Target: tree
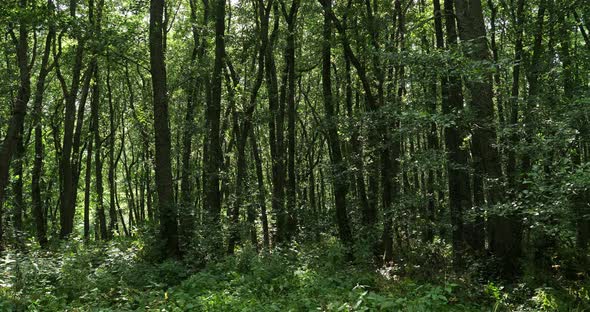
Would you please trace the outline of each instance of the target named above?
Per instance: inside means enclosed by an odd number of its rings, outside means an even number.
[[[10,31],[11,37],[16,47],[16,55],[19,72],[19,86],[17,96],[13,108],[8,129],[5,137],[0,148],[0,221],[2,216],[2,209],[4,200],[5,190],[8,183],[8,175],[11,161],[20,139],[22,143],[22,138],[24,126],[24,121],[27,109],[27,105],[31,95],[29,57],[29,30],[30,26],[27,22],[26,15],[28,8],[28,0],[19,0],[19,11],[20,15],[18,29],[18,37],[12,28]],[[0,223],[0,242],[2,242],[2,226]]]
[[[155,145],[155,175],[158,200],[158,206],[160,214],[160,234],[163,244],[163,254],[170,257],[177,257],[179,253],[177,226],[177,212],[172,190],[171,145],[168,112],[168,100],[166,76],[165,49],[164,43],[165,39],[165,26],[163,18],[165,4],[165,0],[150,0],[150,34],[149,38],[150,54],[150,66],[152,78]]]
[[[342,175],[345,171],[346,165],[342,156],[340,139],[338,133],[338,117],[334,109],[333,103],[331,77],[331,52],[332,22],[330,16],[332,8],[331,0],[327,0],[322,3],[324,11],[323,40],[322,59],[322,86],[327,127],[327,137],[330,150],[330,158],[332,165],[332,181],[334,192],[334,196],[336,217],[340,239],[348,248],[352,247],[353,240],[347,211],[346,198],[348,190],[347,181]],[[349,250],[349,257],[351,251]]]
[[[467,85],[471,95],[470,108],[475,119],[472,129],[472,150],[475,175],[485,178],[487,188],[489,208],[488,212],[490,215],[488,224],[490,233],[489,241],[490,249],[502,262],[502,273],[506,276],[513,276],[518,270],[518,260],[521,254],[521,226],[517,216],[513,214],[505,215],[498,212],[503,201],[504,191],[500,183],[502,175],[499,155],[496,145],[496,129],[494,119],[494,109],[491,74],[486,73],[481,81],[469,81]],[[474,62],[487,62],[491,60],[488,48],[482,8],[480,0],[455,0],[457,20],[460,38],[464,43],[466,55]]]

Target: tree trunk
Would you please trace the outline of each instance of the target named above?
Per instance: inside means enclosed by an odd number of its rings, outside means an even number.
[[[74,164],[72,156],[73,142],[76,111],[76,103],[80,82],[80,76],[83,65],[84,46],[85,44],[83,38],[77,38],[77,43],[75,50],[71,84],[68,91],[65,82],[59,73],[59,67],[57,68],[58,76],[62,82],[62,88],[64,92],[65,101],[64,132],[60,163],[61,192],[60,203],[60,238],[65,238],[72,233],[74,224],[73,224],[75,213],[76,189],[74,186]],[[76,3],[72,2],[70,15],[75,18]]]
[[[88,143],[86,157],[86,167],[85,180],[84,213],[83,217],[84,221],[84,237],[85,241],[88,241],[90,237],[90,207],[91,177],[92,170],[91,169],[92,163],[93,141],[91,137]],[[90,125],[90,130],[92,130],[94,126]]]
[[[96,239],[108,239],[108,235],[105,211],[104,210],[104,194],[102,170],[103,166],[102,159],[102,141],[100,135],[99,108],[100,110],[100,72],[99,67],[93,65],[95,69],[94,72],[94,81],[91,106],[91,127],[90,132],[94,134],[95,155],[94,159],[95,167],[95,183],[97,199],[97,207],[96,207],[98,222],[98,232],[101,236]]]
[[[295,125],[296,115],[295,83],[296,79],[295,66],[295,36],[297,16],[300,4],[300,0],[293,0],[289,13],[285,12],[284,13],[287,24],[287,45],[285,51],[285,58],[287,69],[288,82],[287,89],[287,139],[288,143],[287,147],[288,151],[287,156],[287,172],[288,172],[286,189],[287,191],[287,212],[288,216],[287,223],[287,235],[289,239],[296,234],[297,228],[297,222],[298,218],[296,208],[297,207],[296,188],[295,150],[296,146],[296,129]]]
[[[43,114],[43,97],[45,89],[45,85],[46,79],[51,69],[49,67],[49,60],[51,52],[52,42],[55,36],[55,27],[50,25],[46,40],[40,69],[36,85],[34,101],[34,112],[33,119],[35,130],[34,138],[35,140],[35,156],[33,166],[31,188],[31,193],[37,240],[42,248],[46,248],[47,242],[45,216],[41,193],[41,179],[43,167],[43,149],[44,151],[42,118]],[[52,16],[54,8],[52,0],[48,0],[48,8],[50,16]]]
[[[177,229],[177,214],[173,196],[173,190],[171,160],[171,146],[168,107],[165,55],[165,41],[166,31],[163,23],[165,0],[150,0],[150,32],[149,37],[150,59],[150,65],[152,76],[155,147],[155,176],[158,199],[158,207],[160,214],[160,236],[163,243],[163,250],[162,254],[168,257],[179,257],[179,251]]]
[[[283,152],[283,111],[279,99],[279,95],[276,66],[274,56],[274,43],[276,39],[279,23],[278,9],[273,0],[269,0],[266,6],[267,11],[274,7],[274,26],[265,54],[265,72],[268,96],[270,114],[269,123],[269,130],[270,150],[272,166],[272,209],[276,221],[275,244],[283,244],[286,240],[286,218],[284,197],[285,187],[285,176]]]
[[[482,81],[472,81],[467,84],[472,96],[470,104],[475,120],[472,130],[472,152],[475,164],[475,174],[486,179],[488,199],[489,230],[490,238],[489,243],[491,251],[502,263],[501,274],[507,277],[513,277],[519,271],[518,263],[521,252],[521,223],[517,216],[512,211],[508,215],[497,212],[495,206],[503,202],[503,191],[500,181],[502,175],[499,154],[496,146],[496,134],[491,74],[485,73]],[[480,0],[455,0],[459,34],[462,41],[469,44],[469,48],[465,49],[468,57],[475,62],[486,62],[491,60],[488,49],[482,9]]]
[[[118,231],[117,224],[117,211],[115,199],[115,194],[116,190],[115,185],[115,135],[116,137],[115,118],[116,118],[113,103],[112,95],[110,66],[107,66],[107,76],[106,81],[107,93],[109,108],[109,165],[108,174],[109,196],[109,215],[108,234],[111,238],[115,231]]]
[[[16,100],[13,109],[12,114],[6,135],[0,147],[0,220],[2,220],[2,209],[4,200],[5,190],[9,180],[8,176],[11,160],[19,142],[22,138],[27,105],[31,94],[28,42],[29,30],[29,26],[24,18],[19,21],[18,34],[18,38],[16,42],[16,50],[17,62],[19,69],[19,87]],[[26,10],[28,4],[27,0],[19,0],[19,9]],[[2,242],[2,229],[0,224],[0,247]]]
[[[338,117],[334,109],[331,79],[331,49],[332,25],[330,16],[332,8],[331,0],[326,0],[323,4],[324,13],[323,34],[322,65],[322,84],[325,116],[327,124],[327,138],[329,147],[332,170],[331,178],[334,191],[335,209],[339,235],[340,239],[347,249],[347,257],[352,258],[352,247],[353,241],[347,209],[346,202],[346,198],[348,190],[347,180],[343,173],[346,172],[346,165],[343,159],[340,144],[340,140],[338,132]]]
[[[228,248],[228,253],[233,254],[235,245],[238,241],[239,229],[239,210],[243,202],[243,197],[246,186],[245,180],[247,176],[247,167],[245,149],[247,142],[248,136],[251,136],[252,131],[252,115],[255,109],[257,96],[259,90],[262,84],[264,76],[264,54],[268,45],[269,18],[270,10],[266,10],[261,0],[258,7],[260,23],[259,35],[261,40],[257,59],[258,65],[255,81],[250,96],[249,103],[243,115],[243,120],[240,127],[238,124],[236,133],[238,137],[237,151],[236,194],[236,199],[233,206],[230,217],[230,234]],[[248,214],[250,237],[256,247],[256,229],[253,223],[254,219],[250,210]],[[268,222],[263,219],[263,226],[266,221],[266,234],[268,234]],[[267,237],[265,236],[265,246],[268,247]],[[261,184],[263,181],[259,181],[259,192]],[[255,147],[255,139],[253,139],[253,147]],[[262,198],[264,200],[264,194],[259,194]],[[264,202],[259,203],[264,206]]]
[[[267,215],[266,206],[266,192],[264,184],[264,179],[262,167],[262,160],[260,155],[260,151],[257,143],[253,128],[251,128],[250,135],[250,139],[252,150],[253,157],[255,162],[257,179],[258,191],[258,204],[260,208],[260,214],[262,226],[263,234],[263,244],[266,249],[270,248],[270,239],[268,219]]]
[[[524,0],[518,0],[516,21],[515,25],[516,31],[516,38],[514,56],[514,63],[512,69],[511,103],[510,122],[511,132],[510,132],[508,157],[506,169],[508,178],[508,185],[512,192],[516,192],[518,188],[517,185],[519,178],[517,167],[517,159],[516,148],[519,142],[518,128],[519,126],[519,106],[520,84],[520,70],[522,61],[523,47],[523,32],[524,4]],[[512,194],[514,199],[514,194]]]

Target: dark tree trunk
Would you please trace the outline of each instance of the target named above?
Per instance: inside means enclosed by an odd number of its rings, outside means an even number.
[[[115,198],[116,194],[115,179],[115,139],[116,134],[115,119],[116,118],[113,103],[111,83],[111,77],[110,66],[107,66],[107,74],[106,81],[107,93],[109,108],[109,165],[108,174],[109,196],[109,214],[108,235],[111,236],[118,230],[117,225],[117,211]]]
[[[12,186],[12,194],[14,207],[13,208],[13,213],[14,231],[18,246],[22,248],[23,244],[22,237],[24,233],[22,232],[23,228],[23,214],[24,210],[23,193],[23,165],[25,150],[23,134],[24,136],[24,122],[19,131],[21,135],[17,137],[16,149],[13,162],[13,174],[17,177]]]
[[[101,236],[96,239],[108,239],[108,235],[105,211],[104,210],[104,194],[102,170],[103,166],[102,161],[102,141],[100,135],[99,111],[100,107],[100,74],[99,67],[95,65],[94,76],[94,81],[91,104],[91,126],[90,133],[94,133],[95,155],[94,159],[95,167],[95,182],[97,201],[97,205],[96,209],[98,221],[98,228],[97,232]]]
[[[267,215],[266,206],[266,192],[264,184],[264,179],[262,165],[262,160],[260,155],[260,151],[257,143],[253,127],[250,132],[250,139],[252,150],[253,157],[255,162],[258,190],[258,205],[260,208],[260,214],[262,226],[263,234],[263,244],[266,249],[270,248],[270,239],[268,219]]]
[[[520,84],[520,72],[522,60],[523,48],[523,32],[524,4],[524,0],[518,0],[516,21],[515,25],[516,29],[516,38],[514,56],[514,63],[512,69],[512,82],[511,91],[510,132],[508,156],[506,169],[508,180],[508,187],[510,187],[512,192],[516,192],[518,188],[517,185],[519,178],[517,167],[517,157],[516,148],[519,142],[518,128],[519,126],[519,106]]]
[[[324,103],[324,107],[327,124],[327,136],[332,166],[332,174],[331,176],[334,194],[336,217],[340,239],[347,249],[348,258],[352,257],[352,247],[353,241],[347,209],[346,202],[346,198],[348,190],[347,180],[343,173],[346,172],[346,165],[342,156],[340,138],[338,132],[338,116],[334,109],[331,79],[331,49],[332,25],[330,16],[332,8],[331,0],[327,0],[323,2],[324,15],[323,34],[322,65],[322,84]]]
[[[288,216],[287,223],[287,232],[288,239],[296,234],[298,217],[296,209],[297,205],[296,190],[296,178],[295,159],[296,137],[295,121],[296,119],[296,103],[295,95],[296,91],[295,82],[297,78],[295,68],[295,36],[297,16],[300,4],[300,0],[293,0],[289,13],[285,11],[284,13],[287,24],[287,45],[285,51],[285,58],[287,69],[288,82],[287,89],[287,139],[288,143],[287,164],[287,172],[288,172],[286,189],[287,209]],[[284,4],[283,9],[285,10]]]
[[[61,190],[60,207],[60,237],[65,238],[72,233],[75,213],[75,197],[76,190],[74,186],[74,162],[72,156],[73,143],[76,109],[76,101],[80,83],[80,75],[83,65],[84,39],[78,38],[75,54],[71,85],[68,91],[63,83],[65,102],[64,131],[60,165]]]
[[[184,119],[182,145],[181,190],[179,208],[179,234],[185,245],[189,243],[193,235],[195,220],[195,215],[193,203],[193,181],[191,171],[191,158],[193,133],[195,129],[195,125],[194,118],[196,102],[200,88],[200,80],[197,76],[198,74],[194,69],[189,72],[190,77],[187,89],[188,94],[186,111]],[[204,50],[204,38],[199,37],[199,32],[197,24],[197,14],[196,1],[190,0],[190,19],[193,24],[192,30],[193,40],[193,48],[191,56],[191,65],[200,65]]]
[[[90,207],[91,177],[92,169],[91,171],[92,162],[93,142],[92,137],[89,140],[87,147],[86,160],[85,186],[84,207],[84,217],[83,215],[84,222],[84,238],[87,242],[90,238]],[[92,130],[94,126],[90,125],[90,130]]]
[[[464,227],[463,214],[472,208],[471,192],[468,165],[468,151],[460,147],[467,133],[463,120],[463,98],[461,80],[457,75],[442,76],[441,82],[442,90],[442,109],[444,114],[455,114],[457,119],[456,126],[444,128],[445,146],[447,154],[447,169],[450,213],[452,229],[453,258],[455,267],[459,268],[463,264],[464,248],[464,240],[467,235],[468,244],[472,249],[478,250],[483,247],[483,233],[468,232],[472,227],[473,222]],[[457,45],[457,37],[455,27],[455,19],[451,17],[454,13],[452,0],[445,0],[444,5],[448,48]],[[442,23],[436,24],[437,47],[440,47],[443,40]],[[440,5],[439,0],[434,0],[435,11],[440,11]],[[468,235],[476,235],[475,239],[470,239]]]
[[[85,108],[90,86],[93,70],[92,66],[89,66],[85,73],[84,77],[84,81],[81,92],[81,98],[78,106],[76,126],[73,139],[72,152],[72,173],[74,184],[74,188],[77,192],[82,160],[80,149],[81,145],[83,128]],[[95,61],[93,60],[91,64]]]
[[[374,206],[369,205],[366,188],[364,162],[363,158],[362,143],[359,138],[360,134],[360,120],[354,117],[352,84],[351,77],[351,68],[350,61],[345,56],[346,96],[346,103],[351,132],[350,145],[351,149],[350,164],[354,166],[355,172],[354,177],[354,181],[356,185],[356,196],[360,204],[361,210],[362,222],[364,227],[371,229],[376,221],[376,211],[369,209]],[[356,110],[360,110],[360,101],[358,92],[356,92]]]
[[[149,37],[150,59],[150,65],[152,76],[155,146],[155,176],[158,199],[158,207],[160,214],[160,236],[163,243],[163,255],[170,257],[178,257],[179,251],[177,229],[177,214],[173,196],[173,190],[171,160],[171,146],[169,122],[165,56],[165,43],[166,29],[163,23],[165,0],[150,0],[150,33]]]
[[[11,160],[18,147],[18,143],[22,138],[27,105],[31,95],[28,39],[29,33],[29,26],[24,18],[19,21],[18,34],[16,41],[16,50],[17,62],[19,69],[19,88],[6,135],[0,147],[0,223],[2,219],[2,209],[4,200],[5,190],[8,183],[8,176]],[[27,0],[19,0],[19,8],[25,10],[28,5]],[[2,226],[0,225],[0,250],[2,242]]]
[[[496,146],[496,134],[491,74],[484,74],[483,80],[467,82],[468,87],[472,96],[470,105],[475,118],[475,122],[472,128],[472,152],[475,164],[475,175],[486,179],[489,209],[489,243],[491,252],[502,262],[501,274],[507,277],[513,277],[519,270],[518,263],[521,252],[521,222],[513,212],[507,215],[498,213],[495,206],[502,203],[504,194],[500,181],[502,175],[499,154]],[[461,40],[469,44],[469,48],[465,49],[468,57],[475,62],[485,62],[491,60],[488,49],[481,0],[455,0],[459,33]]]
[[[257,101],[257,95],[264,78],[264,54],[268,45],[269,20],[270,8],[266,9],[262,1],[260,1],[258,7],[258,13],[260,21],[260,27],[259,31],[260,41],[260,47],[258,51],[256,79],[251,92],[249,102],[243,115],[241,126],[237,125],[236,133],[238,137],[237,152],[236,195],[236,199],[230,214],[230,235],[228,245],[228,253],[233,254],[235,245],[238,241],[239,229],[239,209],[243,203],[246,186],[245,180],[247,176],[247,166],[245,150],[248,138],[252,132],[252,115],[255,109]],[[248,216],[250,237],[255,247],[256,245],[256,232],[253,214],[249,209]],[[263,227],[267,226],[264,235],[268,234],[268,224],[267,220],[263,220]],[[262,203],[259,196],[259,204],[264,206],[264,194],[259,194],[262,198]],[[253,137],[252,146],[257,148],[256,143]],[[259,193],[261,185],[263,190],[262,180],[259,180]],[[268,243],[266,235],[264,241],[266,248]],[[266,218],[266,211],[263,216]],[[258,153],[257,149],[254,153]]]
[[[44,148],[43,139],[43,128],[42,124],[43,118],[43,98],[46,79],[51,69],[49,65],[49,60],[51,52],[52,42],[55,36],[55,28],[51,24],[46,39],[40,70],[36,85],[34,101],[34,112],[33,119],[35,131],[34,137],[35,141],[34,145],[35,155],[32,174],[31,191],[33,216],[35,221],[36,235],[38,241],[41,247],[45,248],[47,244],[47,240],[45,215],[41,192],[41,179],[43,167],[43,152]],[[52,16],[53,10],[53,2],[49,0],[48,5],[49,14]]]
[[[279,24],[278,8],[273,0],[269,0],[266,6],[268,11],[274,7],[274,26],[271,37],[269,38],[267,48],[265,54],[265,72],[268,96],[270,114],[269,123],[269,133],[272,174],[272,211],[275,216],[276,224],[275,240],[276,244],[283,244],[286,240],[286,217],[284,197],[285,189],[285,177],[283,147],[283,112],[279,99],[279,95],[276,65],[273,51]]]
[[[469,174],[469,151],[461,148],[462,143],[469,130],[466,126],[461,78],[456,75],[450,75],[448,79],[448,108],[445,112],[457,114],[460,122],[456,128],[449,128],[448,134],[451,138],[447,145],[449,156],[449,192],[451,212],[451,218],[456,220],[457,228],[453,228],[455,246],[460,250],[467,246],[463,246],[463,238],[471,250],[477,253],[483,252],[485,245],[485,238],[483,214],[481,209],[484,203],[483,198],[483,180],[480,175],[475,175],[473,179],[473,196],[474,200],[472,204]],[[456,18],[445,18],[448,46],[453,47],[457,45],[458,38],[456,28]],[[444,4],[445,16],[450,17],[455,15],[453,1],[445,0]],[[462,258],[462,251],[454,256]],[[461,264],[459,258],[455,258],[457,265]],[[464,223],[464,215],[468,216],[468,221]],[[455,193],[452,200],[450,193]],[[453,218],[453,208],[456,214]]]

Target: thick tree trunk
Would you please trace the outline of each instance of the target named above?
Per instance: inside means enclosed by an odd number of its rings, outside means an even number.
[[[219,252],[222,243],[220,219],[221,214],[220,172],[222,165],[223,159],[220,134],[220,122],[222,87],[222,73],[224,64],[225,48],[224,38],[225,28],[225,0],[215,0],[214,5],[215,27],[215,59],[211,84],[211,99],[207,103],[206,113],[207,125],[207,153],[204,154],[204,191],[203,209],[206,214],[207,226],[211,226],[214,252]]]
[[[166,31],[163,23],[165,0],[151,0],[150,7],[150,34],[149,38],[150,56],[150,65],[152,76],[155,147],[155,176],[158,199],[158,207],[160,214],[160,236],[163,243],[163,254],[169,257],[178,257],[179,251],[177,229],[177,215],[176,206],[174,202],[171,163],[171,146],[169,122],[165,56],[165,41]]]
[[[442,97],[442,108],[443,114],[455,114],[457,119],[456,126],[444,128],[445,145],[447,156],[447,167],[449,202],[452,231],[453,258],[455,267],[460,268],[463,262],[464,250],[464,227],[463,214],[471,209],[471,192],[468,165],[468,152],[460,147],[467,132],[462,122],[463,102],[462,86],[460,77],[452,75],[441,77]],[[444,4],[447,39],[447,47],[456,46],[457,40],[455,25],[455,19],[451,17],[454,13],[452,0],[445,0]],[[443,37],[442,22],[435,22],[437,41],[437,48],[442,46]],[[469,243],[470,247],[474,249],[483,248],[483,240]],[[440,11],[440,0],[434,0],[435,12]],[[441,19],[441,15],[436,15],[436,19]],[[465,230],[471,227],[466,225]],[[477,233],[467,233],[473,235]]]
[[[507,277],[513,277],[519,270],[518,263],[521,252],[521,223],[517,216],[512,212],[508,214],[502,214],[494,210],[499,209],[496,205],[501,204],[503,200],[503,190],[500,181],[502,175],[499,155],[496,145],[496,135],[491,74],[484,74],[483,80],[468,82],[468,87],[472,96],[470,106],[476,119],[472,129],[472,151],[475,164],[475,174],[485,178],[487,189],[489,207],[488,211],[489,219],[489,240],[490,250],[502,263],[501,274]],[[486,33],[481,4],[481,0],[455,0],[460,39],[470,46],[465,48],[467,56],[474,62],[486,62],[491,60],[487,44]]]
[[[4,200],[5,190],[9,180],[8,175],[12,157],[18,147],[18,143],[22,138],[27,105],[31,94],[28,43],[29,27],[24,18],[19,21],[18,36],[16,43],[16,50],[17,62],[19,69],[19,88],[6,135],[0,147],[0,223],[2,219],[2,209]],[[28,5],[27,0],[19,0],[19,8],[25,10]],[[2,241],[2,227],[0,224],[0,250]]]

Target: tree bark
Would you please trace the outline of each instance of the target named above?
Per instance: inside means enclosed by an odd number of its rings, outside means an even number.
[[[467,83],[471,96],[470,107],[475,118],[475,122],[472,128],[472,152],[475,164],[475,174],[485,178],[488,196],[489,234],[489,243],[491,252],[501,261],[501,274],[512,279],[519,270],[518,260],[521,254],[521,223],[517,216],[512,212],[508,214],[502,214],[497,211],[497,205],[503,203],[503,191],[500,181],[502,175],[499,154],[496,146],[496,134],[491,74],[485,73],[482,81],[474,81]],[[465,47],[466,54],[473,62],[487,62],[491,60],[488,49],[481,0],[455,0],[457,20],[461,40],[470,47]]]
[[[325,0],[323,4],[324,13],[323,32],[322,67],[322,85],[325,115],[327,126],[327,138],[329,147],[332,170],[331,178],[334,191],[335,209],[339,235],[340,239],[347,249],[347,257],[352,258],[352,247],[353,241],[347,209],[346,200],[348,189],[347,180],[343,173],[346,172],[346,165],[342,156],[340,138],[338,134],[338,116],[334,109],[331,79],[331,50],[332,24],[330,16],[332,8],[331,0]]]
[[[255,82],[251,91],[248,105],[243,115],[243,119],[240,126],[238,126],[237,162],[236,185],[236,198],[231,212],[230,221],[230,234],[228,248],[228,253],[233,254],[235,246],[238,240],[239,228],[239,210],[243,202],[243,197],[246,186],[245,180],[247,175],[247,167],[245,151],[248,137],[252,134],[252,115],[254,112],[257,101],[257,95],[264,78],[264,55],[268,45],[269,17],[270,11],[265,8],[263,1],[259,1],[258,8],[258,13],[260,21],[260,27],[259,31],[260,41],[260,47],[258,51],[257,63],[258,65]],[[256,232],[255,225],[249,222],[250,237],[256,247]],[[266,226],[266,230],[264,238],[265,247],[267,248],[268,222],[263,219],[263,227]],[[262,193],[259,198],[259,205],[264,206],[264,194]],[[248,214],[249,221],[253,222],[252,212]],[[252,146],[257,148],[256,143],[253,137]],[[261,190],[261,180],[259,180],[259,193]],[[258,154],[258,151],[253,152]],[[262,192],[264,190],[262,185]],[[266,218],[266,212],[264,217]]]
[[[115,169],[116,165],[115,158],[115,139],[116,133],[115,120],[116,118],[114,109],[111,82],[111,78],[110,65],[107,65],[107,74],[106,81],[107,93],[109,108],[109,164],[108,175],[109,197],[109,216],[108,233],[109,237],[113,236],[115,231],[118,231],[117,222],[117,212],[115,196],[116,196],[115,175]],[[123,144],[120,148],[124,148]]]
[[[168,98],[165,57],[165,26],[163,22],[165,4],[165,0],[150,0],[150,32],[149,37],[150,59],[150,65],[152,77],[154,122],[155,146],[155,176],[158,199],[158,207],[160,214],[160,237],[163,243],[162,255],[173,258],[179,256],[179,250],[177,230],[177,213],[173,195],[173,188],[171,162],[171,138],[169,125]]]
[[[5,138],[0,147],[0,221],[2,217],[2,209],[4,200],[5,190],[8,183],[8,175],[11,162],[14,153],[17,148],[18,143],[22,138],[27,105],[31,95],[30,76],[28,39],[29,35],[29,25],[24,17],[19,20],[18,35],[16,42],[16,52],[17,62],[19,69],[19,86],[16,99]],[[24,11],[27,10],[28,0],[19,0],[19,8]],[[2,241],[2,228],[0,224],[0,250]]]
[[[35,221],[36,235],[38,241],[41,247],[45,248],[47,244],[47,239],[45,221],[45,211],[42,200],[41,189],[41,179],[43,168],[43,152],[44,148],[43,139],[43,98],[46,79],[51,69],[49,65],[49,60],[51,52],[52,42],[55,36],[55,28],[53,24],[50,24],[48,33],[46,39],[41,65],[36,85],[34,101],[34,112],[33,119],[35,131],[34,137],[35,141],[34,145],[35,155],[33,166],[31,188],[31,193],[33,209],[33,216]],[[48,12],[49,16],[53,16],[54,5],[52,1],[48,0]]]

